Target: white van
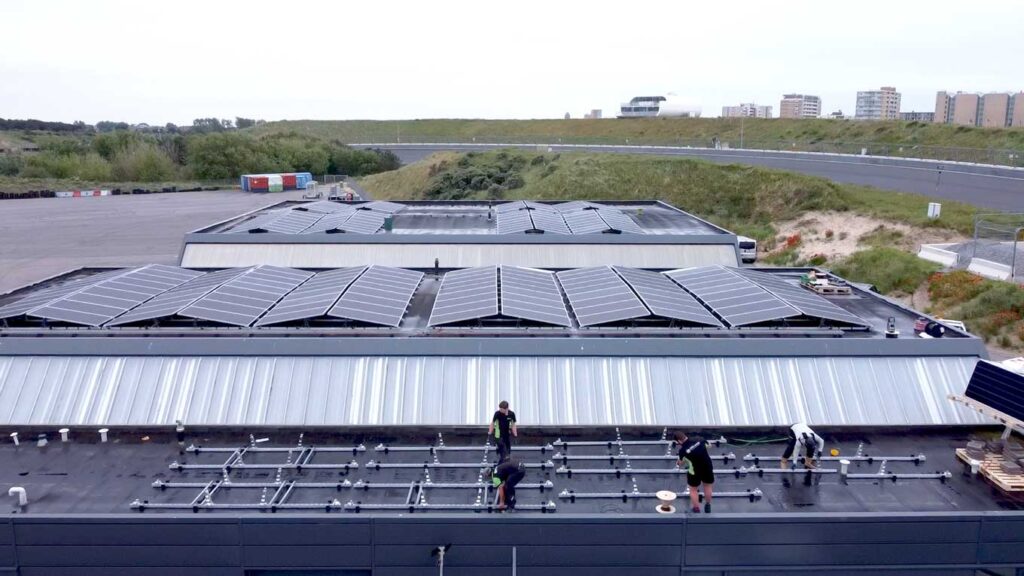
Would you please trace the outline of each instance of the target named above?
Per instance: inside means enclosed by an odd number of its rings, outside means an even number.
[[[742,236],[737,236],[738,246],[741,261],[744,263],[752,263],[756,261],[757,255],[757,244],[755,239]]]

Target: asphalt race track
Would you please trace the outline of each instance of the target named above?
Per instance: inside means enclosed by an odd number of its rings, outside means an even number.
[[[719,163],[740,163],[793,171],[823,177],[838,182],[871,186],[878,188],[928,195],[935,198],[960,201],[996,211],[1024,212],[1024,169],[927,161],[846,155],[664,147],[618,146],[497,144],[386,144],[359,144],[355,146],[383,148],[394,151],[404,163],[412,163],[440,151],[481,151],[499,148],[516,147],[538,150],[643,154],[692,157]]]

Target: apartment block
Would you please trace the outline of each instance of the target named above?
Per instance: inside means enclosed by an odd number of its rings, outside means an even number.
[[[785,94],[780,103],[780,118],[818,118],[821,114],[821,102],[820,97],[812,95],[798,94]]]
[[[989,93],[985,94],[958,92],[954,94],[939,91],[936,97],[935,122],[949,124],[1000,128],[1013,126],[1018,127],[1024,126],[1024,92],[1015,93]]]
[[[910,112],[900,112],[900,121],[915,122],[934,123],[935,113],[931,112],[920,112],[912,111]]]
[[[725,106],[722,110],[722,117],[740,117],[763,118],[772,118],[772,106],[759,106],[753,103],[742,103],[737,106]]]
[[[879,90],[858,92],[855,116],[857,120],[897,120],[899,116],[901,100],[901,94],[893,87],[883,87]]]

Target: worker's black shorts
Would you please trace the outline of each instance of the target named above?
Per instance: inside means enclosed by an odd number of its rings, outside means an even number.
[[[796,436],[790,433],[786,447],[786,448],[782,456],[783,459],[788,459],[792,457],[795,449],[796,443]]]
[[[691,487],[699,487],[702,483],[709,485],[713,484],[715,480],[713,469],[709,467],[708,468],[694,467],[694,473],[687,473],[687,485]]]

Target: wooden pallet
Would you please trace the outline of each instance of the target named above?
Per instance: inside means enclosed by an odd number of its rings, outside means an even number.
[[[1005,460],[1003,454],[990,453],[986,452],[984,459],[981,463],[980,468],[982,476],[988,479],[999,488],[1006,492],[1024,492],[1024,473],[1020,474],[1007,474],[1003,472],[1000,467]],[[957,456],[961,461],[969,464],[971,460],[965,448],[960,448],[955,451]]]
[[[821,295],[848,295],[852,293],[850,286],[824,285],[804,284],[805,287]]]

